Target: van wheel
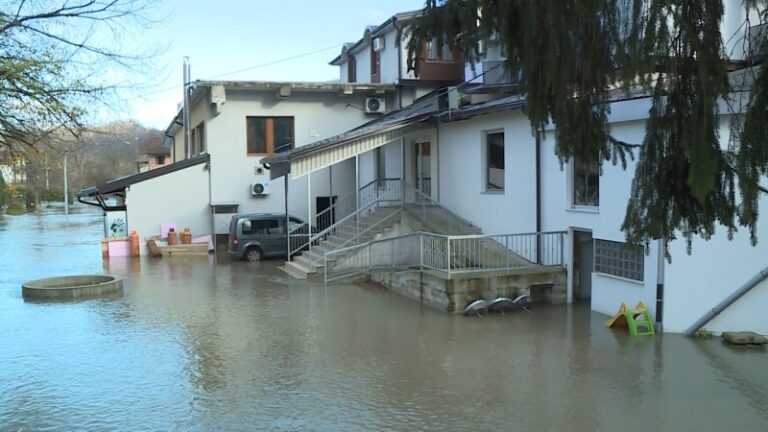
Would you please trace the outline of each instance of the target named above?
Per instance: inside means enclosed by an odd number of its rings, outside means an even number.
[[[261,260],[262,256],[262,252],[256,247],[252,247],[248,249],[247,249],[244,255],[245,260],[249,261],[250,262],[257,262]]]

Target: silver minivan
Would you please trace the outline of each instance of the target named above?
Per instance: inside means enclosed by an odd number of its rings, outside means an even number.
[[[250,214],[237,214],[232,217],[229,229],[229,239],[227,253],[235,258],[251,261],[258,261],[262,258],[273,257],[283,257],[287,255],[287,239],[285,226],[286,220],[285,214],[263,213],[254,213]],[[290,231],[294,230],[305,223],[301,219],[291,216],[288,222]]]

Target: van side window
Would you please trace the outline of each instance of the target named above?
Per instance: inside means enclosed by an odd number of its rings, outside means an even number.
[[[280,234],[280,229],[279,222],[275,219],[258,219],[254,220],[251,220],[251,229],[246,231],[244,228],[243,232],[244,235],[267,234]]]

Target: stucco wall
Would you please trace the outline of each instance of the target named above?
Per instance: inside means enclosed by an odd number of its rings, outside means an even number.
[[[385,48],[380,53],[380,63],[381,77],[380,81],[383,83],[394,83],[398,81],[398,50],[400,49],[397,45],[397,32],[393,29],[392,29],[383,35],[385,42]]]
[[[527,118],[518,112],[487,115],[470,120],[441,124],[439,128],[439,149],[438,153],[440,198],[441,203],[462,217],[480,227],[487,233],[521,233],[535,231],[535,146]],[[485,172],[483,161],[484,130],[504,130],[505,146],[505,192],[485,192]]]
[[[246,140],[246,116],[293,116],[296,146],[302,146],[348,130],[368,120],[361,110],[353,106],[362,106],[365,95],[343,97],[330,93],[296,93],[280,101],[272,92],[251,93],[243,91],[227,91],[227,100],[218,116],[210,118],[206,125],[208,151],[211,155],[212,175],[212,202],[240,202],[239,212],[284,212],[284,179],[270,180],[270,194],[262,197],[251,196],[250,185],[257,181],[269,181],[268,170],[260,175],[256,174],[256,168],[261,166],[259,161],[265,155],[247,155]],[[307,220],[307,178],[303,177],[291,181],[289,185],[289,213]],[[334,168],[333,183],[333,195],[343,196],[352,192],[354,176],[354,167],[347,164]],[[330,191],[328,168],[312,174],[312,206],[315,206],[315,197],[328,195]],[[227,225],[223,223],[215,228],[218,233],[226,233]]]
[[[126,193],[127,215],[127,222],[129,231],[136,230],[141,240],[142,253],[145,253],[145,238],[151,236],[160,234],[160,223],[175,222],[179,232],[184,228],[189,228],[194,236],[210,234],[210,214],[208,198],[208,173],[204,169],[204,164],[200,164],[171,173],[131,185]]]
[[[576,230],[591,231],[593,238],[621,242],[626,239],[620,228],[624,215],[636,163],[629,161],[626,171],[619,165],[604,162],[599,191],[600,208],[579,210],[572,208],[570,196],[572,192],[571,178],[572,167],[570,162],[561,168],[560,163],[554,153],[555,146],[554,131],[549,131],[542,142],[542,230]],[[641,299],[655,317],[655,308],[658,262],[658,246],[654,241],[650,246],[644,262],[644,278],[642,282],[626,280],[598,273],[592,275],[592,287],[591,306],[593,310],[610,315],[616,312],[621,302],[626,302],[633,306]],[[633,120],[612,124],[612,131],[615,137],[629,143],[640,143],[644,134],[644,121]],[[572,244],[566,249],[567,263],[572,261]],[[573,290],[573,268],[569,273],[569,293]]]
[[[758,229],[758,244],[754,247],[750,246],[748,229],[742,228],[729,242],[724,228],[719,228],[717,234],[707,241],[698,238],[694,239],[691,255],[687,255],[684,240],[678,240],[670,244],[669,252],[672,256],[672,263],[665,265],[665,309],[664,328],[676,332],[683,331],[760,271],[768,265],[768,198],[763,198],[760,204],[760,217]],[[707,330],[718,332],[727,331],[750,330],[768,335],[768,318],[763,309],[768,303],[768,282],[764,281],[705,326]]]

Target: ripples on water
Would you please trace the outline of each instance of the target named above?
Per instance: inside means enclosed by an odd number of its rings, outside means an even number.
[[[768,430],[768,379],[765,350],[734,350],[715,341],[696,341],[672,335],[631,339],[625,333],[603,329],[601,317],[578,307],[538,307],[531,312],[474,319],[446,315],[376,288],[345,285],[330,286],[293,280],[280,273],[274,260],[255,264],[223,261],[216,267],[208,257],[180,257],[151,260],[114,259],[102,264],[99,241],[102,231],[100,212],[81,211],[68,217],[54,213],[0,218],[0,430],[571,430]],[[104,271],[126,278],[123,297],[75,302],[44,303],[24,302],[19,293],[23,280],[70,273],[91,273]]]

